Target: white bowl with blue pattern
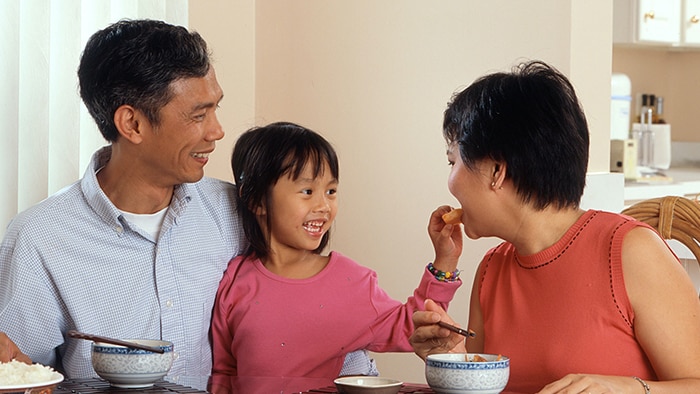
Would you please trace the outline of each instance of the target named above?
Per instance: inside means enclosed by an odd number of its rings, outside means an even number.
[[[449,353],[447,354],[436,354],[430,355],[426,358],[425,373],[427,383],[436,393],[445,394],[497,394],[502,392],[508,382],[510,370],[510,359],[499,355],[466,353]],[[476,354],[487,361],[467,361],[473,360]]]
[[[98,342],[92,344],[91,356],[93,369],[102,378],[110,382],[112,386],[124,388],[142,388],[151,386],[166,375],[172,366],[174,353],[174,346],[172,342],[160,340],[138,339],[128,339],[128,341],[162,349],[163,354],[116,345]]]

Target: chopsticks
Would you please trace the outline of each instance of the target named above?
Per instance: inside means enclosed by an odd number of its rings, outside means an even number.
[[[464,336],[468,338],[472,338],[476,337],[476,333],[472,330],[470,329],[466,330],[444,322],[440,321],[437,323],[440,327],[445,328],[451,331]]]
[[[164,350],[160,348],[148,346],[133,342],[112,338],[91,334],[81,332],[74,330],[69,330],[67,333],[68,336],[73,338],[89,340],[95,342],[100,342],[122,346],[130,348],[144,350],[156,353],[164,354]]]

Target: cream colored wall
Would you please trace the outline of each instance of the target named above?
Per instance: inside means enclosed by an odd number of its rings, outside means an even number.
[[[190,0],[189,23],[190,28],[199,32],[207,41],[213,56],[218,81],[224,90],[224,98],[217,113],[226,133],[224,139],[219,142],[206,168],[206,175],[231,181],[230,155],[237,136],[246,129],[256,124],[255,119],[255,45],[255,0],[208,0],[204,1]]]
[[[340,211],[335,224],[331,247],[378,271],[381,286],[396,299],[409,297],[433,251],[426,232],[428,214],[439,205],[456,203],[445,188],[448,170],[441,133],[441,115],[452,93],[487,72],[508,70],[521,59],[543,59],[570,75],[588,115],[592,136],[590,172],[608,172],[609,105],[611,49],[611,6],[607,0],[533,0],[526,2],[444,0],[436,3],[419,0],[357,0],[351,1],[301,0],[191,1],[191,27],[200,31],[211,44],[217,59],[218,75],[227,95],[220,115],[229,134],[216,151],[207,174],[230,178],[227,162],[234,137],[253,123],[262,124],[282,119],[298,122],[322,133],[337,147],[341,162]],[[466,325],[471,278],[480,258],[497,240],[466,241],[460,265],[465,282],[449,309],[458,322]],[[423,362],[411,353],[376,355],[382,375],[413,382],[423,382]],[[596,9],[596,19],[590,18],[589,9]]]
[[[633,99],[633,115],[637,115],[634,110],[638,104],[637,95],[644,93],[652,93],[665,97],[664,119],[671,125],[672,135],[672,141],[700,142],[700,124],[697,120],[698,104],[698,93],[700,89],[700,79],[697,75],[700,68],[700,52],[696,50],[690,51],[683,51],[648,48],[616,47],[613,51],[613,71],[627,74],[631,79]]]

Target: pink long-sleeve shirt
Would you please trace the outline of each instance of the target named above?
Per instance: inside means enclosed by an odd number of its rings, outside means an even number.
[[[346,353],[362,349],[378,352],[412,352],[408,339],[413,330],[412,313],[422,308],[425,299],[431,298],[446,308],[462,282],[440,282],[426,270],[417,289],[405,304],[393,299],[379,287],[375,272],[336,252],[332,252],[327,266],[318,274],[308,279],[288,279],[269,272],[257,258],[243,261],[241,256],[232,260],[221,282],[213,315],[212,330],[214,361],[212,383],[230,388],[234,393],[291,393],[330,385],[341,369]]]

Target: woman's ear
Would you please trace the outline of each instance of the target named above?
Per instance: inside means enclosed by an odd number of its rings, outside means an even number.
[[[492,182],[491,184],[494,189],[502,189],[504,181],[505,181],[507,165],[505,162],[494,161],[493,166]]]
[[[123,105],[118,107],[114,114],[114,123],[121,137],[135,144],[141,143],[143,139],[142,131],[141,128],[144,124],[142,114],[130,105]]]

